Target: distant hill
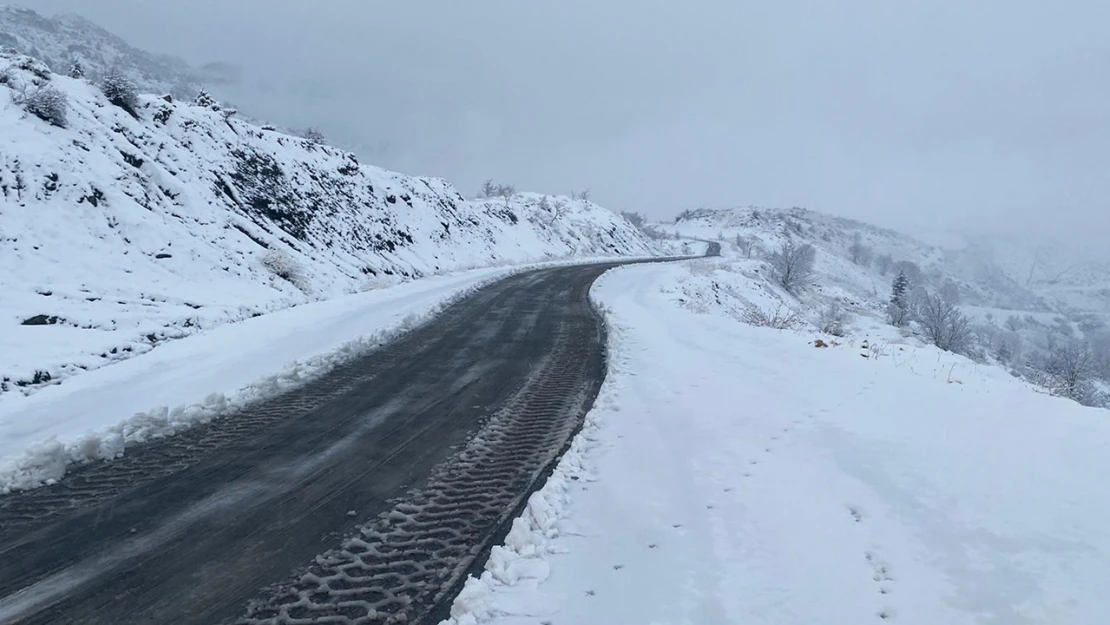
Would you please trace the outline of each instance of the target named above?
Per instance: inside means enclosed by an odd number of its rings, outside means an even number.
[[[751,207],[717,210],[705,209],[684,211],[675,221],[648,226],[661,234],[724,241],[726,256],[747,261],[734,266],[749,279],[767,280],[764,258],[787,239],[812,245],[816,251],[816,278],[812,287],[801,292],[792,305],[813,311],[833,300],[859,314],[883,320],[896,271],[890,264],[901,261],[920,269],[913,286],[923,292],[948,292],[973,321],[976,340],[967,353],[978,361],[1002,364],[1017,374],[1034,379],[1053,367],[1062,347],[1090,347],[1088,369],[1110,384],[1110,267],[1078,257],[1066,248],[1032,247],[1005,237],[951,237],[945,246],[932,245],[888,229],[800,208],[780,209]],[[853,246],[867,251],[862,258],[853,258]]]
[[[224,64],[214,62],[208,70],[200,70],[192,67],[182,60],[171,56],[155,54],[133,47],[122,39],[86,19],[76,15],[64,15],[51,18],[45,17],[29,9],[13,6],[0,6],[0,45],[44,61],[55,73],[66,74],[75,59],[80,60],[89,79],[96,80],[112,67],[120,68],[143,92],[159,94],[168,93],[180,98],[193,97],[203,84],[216,84],[235,77],[234,69]]]

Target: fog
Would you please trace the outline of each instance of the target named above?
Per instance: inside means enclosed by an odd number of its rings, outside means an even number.
[[[27,6],[44,13],[78,12],[142,48],[179,56],[196,65],[221,59],[242,67],[244,84],[216,93],[255,116],[291,126],[317,125],[333,141],[384,167],[447,178],[471,195],[486,176],[530,190],[565,193],[589,187],[598,203],[662,219],[686,208],[746,205],[804,206],[914,232],[954,229],[1068,237],[1098,247],[1110,226],[1110,106],[1109,6],[1105,3],[978,0],[803,2],[608,0],[433,2],[214,0],[32,0]]]

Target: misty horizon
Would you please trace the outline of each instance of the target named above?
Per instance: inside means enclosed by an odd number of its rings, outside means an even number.
[[[69,0],[37,0],[23,5],[45,14],[78,13],[142,49],[181,57],[195,67],[218,62],[226,73],[242,68],[240,85],[214,85],[211,90],[255,117],[292,127],[319,126],[332,142],[354,150],[368,162],[399,171],[445,178],[469,196],[489,177],[525,190],[559,194],[589,188],[598,204],[666,220],[684,209],[745,206],[804,207],[923,235],[947,231],[990,232],[1099,249],[1110,219],[1102,199],[1109,196],[1110,119],[1102,109],[1101,69],[1110,49],[1099,33],[1110,9],[1090,3],[1069,11],[1033,3],[968,6],[952,1],[911,8],[870,1],[838,7],[802,2],[753,7],[713,1],[679,5],[565,2],[555,6],[528,6],[502,1],[473,6],[436,6],[338,2],[312,5],[252,0],[219,7],[220,20],[209,17],[217,5],[106,0],[93,4]]]

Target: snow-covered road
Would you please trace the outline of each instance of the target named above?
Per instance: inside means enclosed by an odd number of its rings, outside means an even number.
[[[543,624],[844,625],[885,622],[927,625],[1093,624],[1110,622],[1110,525],[1110,500],[1103,483],[1110,466],[1110,429],[1105,412],[1034,392],[1006,374],[933,349],[904,347],[872,334],[882,349],[864,347],[861,340],[816,350],[809,334],[749,327],[707,305],[699,315],[679,303],[672,285],[689,276],[689,265],[625,267],[606,274],[592,291],[610,319],[611,361],[608,379],[580,437],[477,580],[471,580],[453,608],[453,623]]]

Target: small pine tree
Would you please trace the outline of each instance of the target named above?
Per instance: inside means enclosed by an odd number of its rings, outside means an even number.
[[[104,76],[101,86],[101,90],[110,102],[135,116],[138,103],[137,89],[133,82],[118,68],[111,68]]]
[[[68,73],[71,78],[77,79],[81,79],[85,78],[85,71],[82,64],[78,58],[74,58]]]
[[[892,287],[892,293],[888,309],[891,324],[897,327],[904,327],[908,322],[910,317],[908,295],[909,281],[904,272],[900,272],[893,282]]]
[[[194,105],[205,108],[211,108],[219,106],[217,102],[204,88],[201,88],[195,97],[193,103]]]

